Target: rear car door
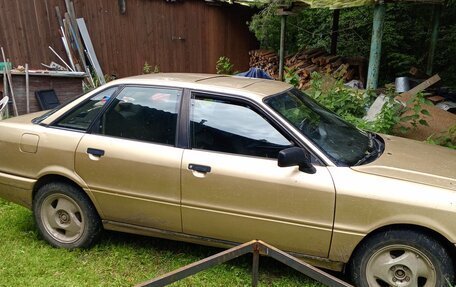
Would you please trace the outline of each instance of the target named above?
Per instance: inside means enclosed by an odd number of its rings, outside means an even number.
[[[299,171],[297,167],[280,168],[277,163],[277,155],[280,150],[296,145],[284,131],[277,128],[266,114],[253,104],[240,99],[198,93],[194,93],[190,102],[190,149],[184,151],[182,166],[182,211],[183,229],[185,233],[240,243],[259,238],[284,250],[324,257],[328,255],[333,225],[335,194],[334,186],[327,168],[316,163],[316,174],[310,174]]]
[[[175,146],[176,140],[176,127],[182,92],[178,89],[154,87],[150,86],[126,86],[111,102],[109,106],[95,122],[91,134],[84,135],[77,148],[75,162],[75,170],[84,179],[91,190],[101,210],[103,219],[116,223],[124,223],[175,231],[181,231],[180,192],[180,169],[183,150]]]

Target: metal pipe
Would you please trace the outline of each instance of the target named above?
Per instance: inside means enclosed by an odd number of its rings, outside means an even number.
[[[374,8],[372,37],[371,44],[369,64],[368,72],[367,87],[368,90],[377,89],[378,87],[379,71],[381,56],[382,41],[384,26],[386,10],[385,4],[377,4]]]
[[[331,32],[331,53],[332,55],[336,55],[337,54],[337,50],[339,31],[339,25],[340,13],[340,9],[337,9],[333,11],[333,20]]]
[[[9,96],[8,89],[8,83],[7,78],[6,67],[3,71],[3,86],[4,88],[3,93],[4,91],[3,95],[7,97]],[[6,114],[6,118],[9,118],[9,106],[7,102],[6,109],[6,113],[3,114]]]
[[[281,18],[281,23],[280,38],[280,42],[279,61],[279,80],[282,81],[283,81],[284,69],[284,56],[285,50],[284,52],[285,46],[285,35],[286,19],[286,15],[282,15]]]
[[[26,92],[26,110],[27,114],[30,113],[30,106],[29,89],[29,67],[27,62],[25,65],[25,74]]]
[[[258,286],[259,276],[259,252],[260,246],[256,243],[253,247],[253,253],[252,272],[252,287],[256,287]]]
[[[159,277],[136,285],[136,287],[162,287],[207,269],[216,265],[220,264],[248,253],[253,253],[252,286],[256,287],[258,283],[259,253],[269,256],[282,263],[330,287],[355,287],[347,283],[282,251],[270,245],[259,240],[253,240],[251,241],[224,251],[188,265]]]
[[[437,44],[439,28],[440,23],[441,5],[434,5],[432,15],[432,32],[430,42],[429,52],[427,60],[426,73],[429,75],[431,75],[433,71],[433,65],[435,53],[436,48]]]

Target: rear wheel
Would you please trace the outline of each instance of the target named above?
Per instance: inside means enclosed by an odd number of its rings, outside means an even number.
[[[55,247],[71,249],[89,247],[98,237],[102,230],[101,221],[95,208],[88,197],[78,188],[69,184],[57,182],[47,184],[41,187],[35,196],[33,203],[33,211],[36,223],[43,238]]]
[[[382,287],[386,286],[417,287],[451,286],[449,282],[453,282],[454,276],[454,269],[452,260],[447,251],[442,244],[427,234],[409,230],[393,230],[382,233],[376,234],[361,244],[360,248],[355,253],[349,267],[349,272],[352,279],[356,286],[361,287]]]

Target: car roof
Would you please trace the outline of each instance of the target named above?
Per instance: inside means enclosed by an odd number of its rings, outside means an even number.
[[[292,88],[292,86],[283,82],[265,79],[250,78],[237,76],[210,74],[184,73],[158,73],[152,74],[142,75],[124,78],[111,82],[112,85],[127,84],[147,84],[154,85],[171,86],[183,88],[191,88],[223,93],[232,92],[239,94],[255,94],[260,98],[279,93]]]

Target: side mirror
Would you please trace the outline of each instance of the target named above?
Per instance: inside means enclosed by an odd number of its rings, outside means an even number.
[[[279,152],[278,157],[278,167],[284,167],[299,166],[299,170],[306,173],[313,174],[316,172],[316,168],[311,164],[311,155],[305,150],[301,148],[297,147],[292,147],[283,150]]]

